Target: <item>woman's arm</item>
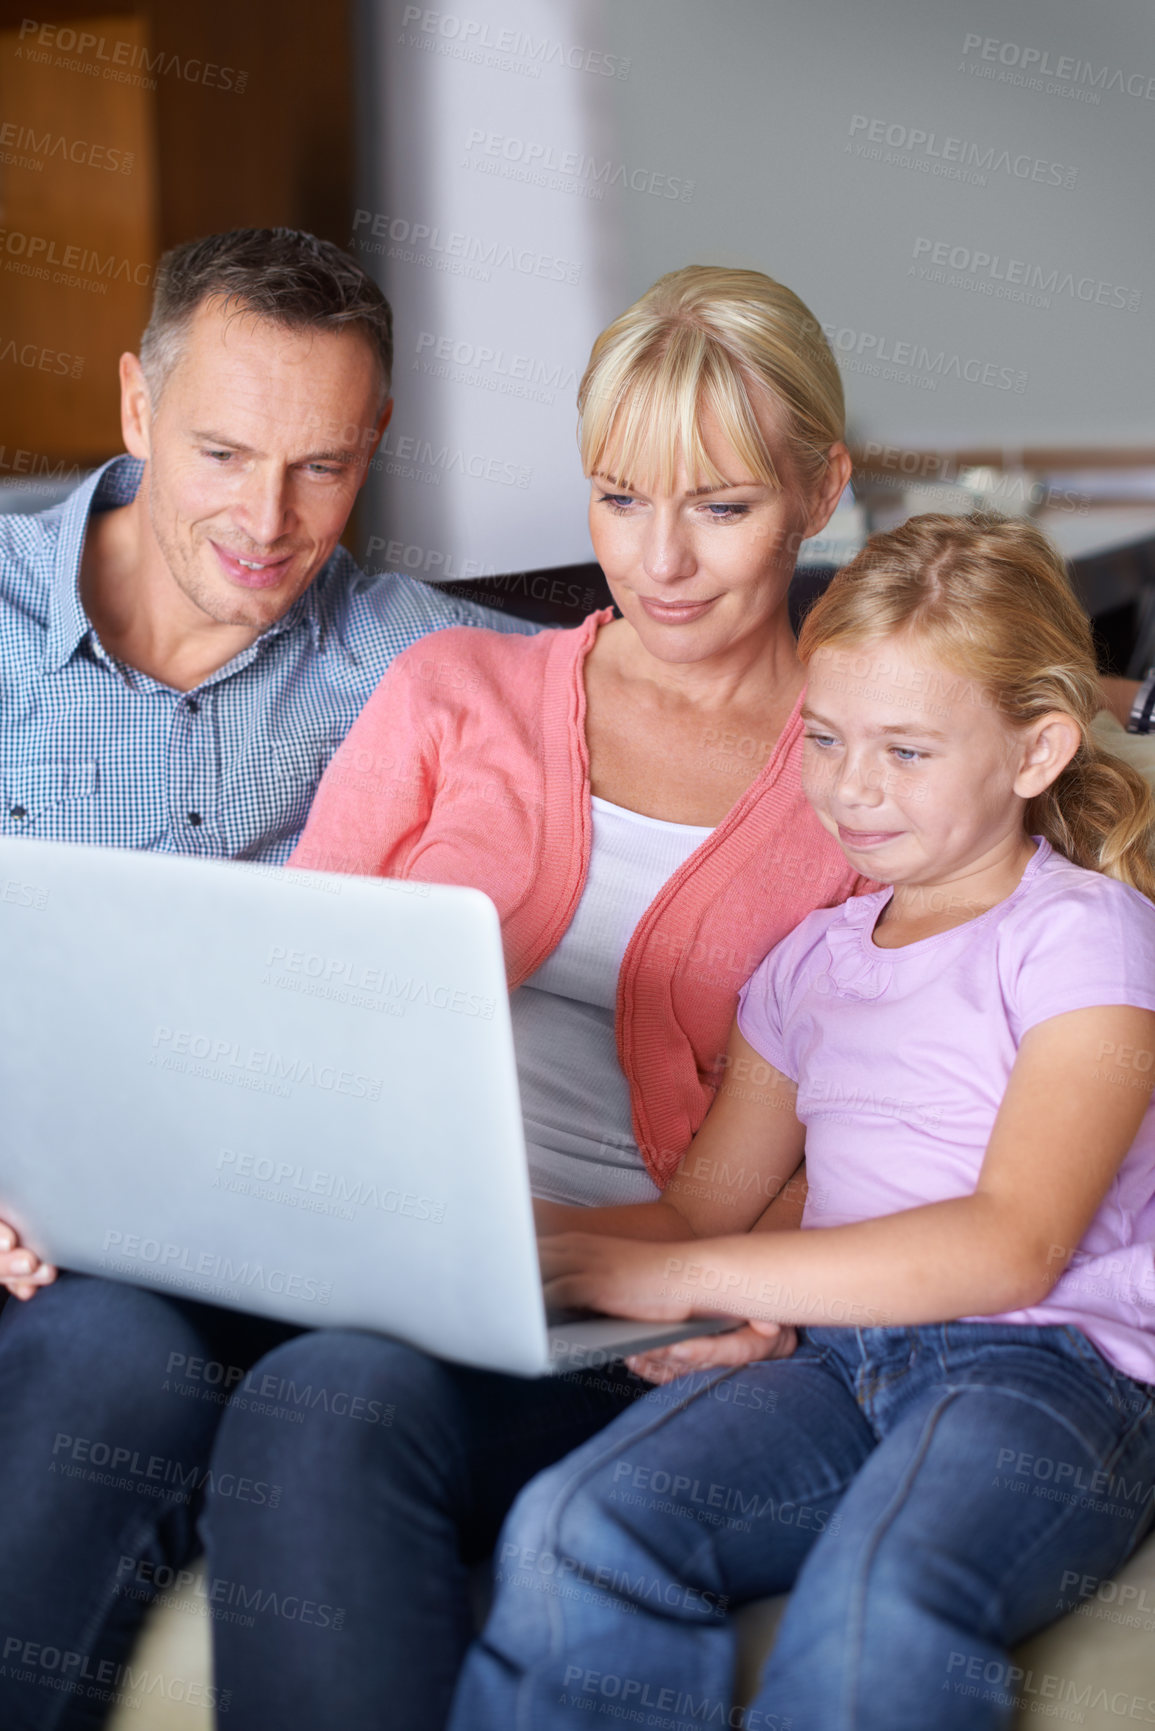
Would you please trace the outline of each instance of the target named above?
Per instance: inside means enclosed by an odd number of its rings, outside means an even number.
[[[416,677],[415,651],[428,647],[422,641],[394,659],[327,767],[313,799],[302,835],[286,863],[294,868],[403,878],[405,863],[428,821],[437,775],[436,747],[430,716],[431,681]]]
[[[595,1209],[536,1201],[535,1210],[539,1233],[580,1232],[666,1242],[748,1231],[756,1225],[797,1225],[805,1187],[794,1182],[801,1158],[804,1132],[794,1113],[795,1084],[763,1060],[734,1024],[724,1063],[724,1079],[699,1130],[660,1201]],[[765,1219],[773,1207],[779,1211],[773,1223]]]
[[[1151,1093],[1150,1071],[1134,1068],[1134,1055],[1155,1053],[1155,1012],[1119,1006],[1068,1012],[1038,1025],[1024,1036],[973,1194],[853,1225],[802,1232],[712,1238],[684,1255],[574,1233],[544,1242],[542,1261],[551,1303],[590,1306],[630,1318],[680,1320],[692,1314],[718,1312],[821,1327],[920,1324],[1031,1307],[1043,1300],[1073,1255],[1138,1132]]]

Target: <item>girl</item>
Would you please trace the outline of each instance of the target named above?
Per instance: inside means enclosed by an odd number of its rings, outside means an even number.
[[[798,647],[806,665],[804,787],[815,812],[858,871],[892,887],[811,914],[767,956],[744,987],[716,1101],[662,1200],[635,1210],[637,1239],[566,1232],[543,1245],[549,1299],[646,1319],[716,1311],[801,1327],[794,1357],[744,1368],[728,1401],[723,1374],[655,1392],[523,1492],[503,1535],[498,1601],[457,1697],[455,1729],[584,1726],[602,1705],[671,1731],[685,1723],[866,1731],[1006,1725],[1015,1693],[1007,1649],[1054,1618],[1064,1570],[1107,1577],[1143,1536],[1155,1498],[1155,1115],[1148,1110],[1155,1051],[1155,915],[1150,854],[1155,813],[1145,782],[1088,741],[1097,695],[1089,627],[1044,536],[1026,524],[928,515],[871,541],[807,617]],[[760,1691],[747,1716],[729,1707],[734,1655],[728,1606],[794,1588]],[[789,1178],[805,1146],[810,1189],[801,1231],[744,1235],[767,1193]],[[621,1209],[588,1216],[599,1233],[630,1230]]]

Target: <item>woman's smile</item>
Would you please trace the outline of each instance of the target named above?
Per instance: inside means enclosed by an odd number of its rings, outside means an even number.
[[[693,622],[701,617],[720,597],[713,596],[700,600],[663,601],[657,598],[638,595],[637,599],[649,617],[666,624],[680,624]]]

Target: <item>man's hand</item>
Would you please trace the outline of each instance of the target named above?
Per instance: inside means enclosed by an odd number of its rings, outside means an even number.
[[[57,1274],[56,1268],[41,1262],[29,1249],[20,1246],[15,1230],[6,1223],[0,1221],[0,1285],[19,1300],[28,1300],[41,1287],[53,1283]]]
[[[730,1367],[791,1356],[797,1345],[797,1334],[793,1327],[772,1322],[752,1321],[741,1328],[726,1334],[688,1339],[663,1349],[633,1356],[624,1362],[637,1377],[656,1384],[664,1384],[694,1372]]]
[[[547,1304],[560,1308],[589,1308],[612,1316],[645,1321],[683,1321],[693,1313],[683,1294],[676,1293],[665,1280],[670,1251],[670,1245],[577,1232],[567,1232],[539,1239],[539,1255]]]

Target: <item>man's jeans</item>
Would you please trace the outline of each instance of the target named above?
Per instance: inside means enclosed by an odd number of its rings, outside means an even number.
[[[1008,1650],[1073,1606],[1084,1576],[1108,1578],[1147,1530],[1155,1497],[1155,1391],[1114,1371],[1077,1330],[959,1323],[911,1328],[807,1330],[793,1358],[719,1374],[677,1400],[678,1383],[653,1393],[521,1493],[497,1551],[498,1595],[484,1635],[467,1660],[450,1731],[587,1731],[606,1717],[669,1731],[707,1723],[756,1731],[971,1731],[1010,1724],[1021,1679]],[[793,1590],[756,1699],[744,1712],[730,1701],[735,1658],[731,1607]]]
[[[457,1671],[472,1632],[467,1565],[488,1555],[512,1499],[529,1478],[621,1414],[644,1387],[622,1370],[536,1381],[462,1369],[375,1335],[338,1331],[308,1333],[114,1282],[64,1275],[26,1305],[9,1302],[0,1318],[0,1726],[5,1731],[68,1731],[100,1725],[126,1681],[124,1665],[146,1604],[204,1542],[209,1573],[203,1597],[182,1594],[188,1613],[208,1620],[216,1653],[212,1702],[231,1731],[315,1731],[326,1725],[432,1731],[445,1723]],[[191,1678],[148,1679],[170,1699],[190,1698]]]

